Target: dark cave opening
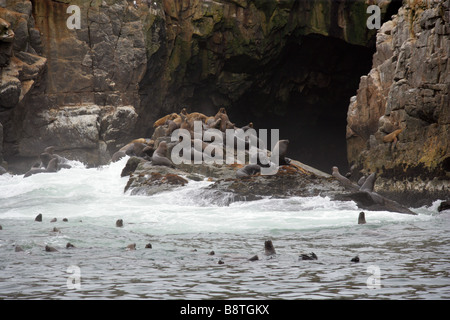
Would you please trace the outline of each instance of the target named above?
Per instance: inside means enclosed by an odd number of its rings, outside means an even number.
[[[344,172],[348,171],[346,140],[347,113],[350,97],[356,94],[361,76],[367,74],[371,67],[374,49],[349,44],[339,39],[317,35],[310,35],[297,39],[293,39],[287,44],[279,58],[268,64],[260,71],[253,74],[253,85],[236,101],[229,108],[230,119],[238,121],[237,126],[253,122],[256,129],[279,129],[280,139],[290,139],[290,144],[288,156],[326,172],[330,173],[332,166],[336,165]]]

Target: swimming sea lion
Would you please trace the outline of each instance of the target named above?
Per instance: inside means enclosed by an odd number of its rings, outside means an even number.
[[[365,218],[365,214],[364,212],[360,212],[358,218],[358,224],[365,224],[366,222]]]
[[[267,255],[271,255],[276,254],[273,244],[271,240],[266,240],[264,244],[265,254]]]
[[[310,255],[305,254],[301,254],[300,258],[303,260],[317,260],[318,258],[314,252],[311,252]]]
[[[174,165],[170,159],[166,157],[167,151],[167,144],[165,141],[161,141],[158,146],[158,147],[154,152],[152,158],[152,164],[155,165],[161,165],[170,167],[174,168]]]
[[[355,257],[351,259],[351,262],[355,262],[356,263],[360,262],[360,260],[359,256],[355,256]]]
[[[255,164],[249,164],[241,168],[236,171],[236,176],[237,178],[241,178],[257,174],[258,173],[261,171],[261,167],[259,165]]]
[[[57,252],[58,250],[53,247],[46,245],[45,247],[45,251],[48,252]]]

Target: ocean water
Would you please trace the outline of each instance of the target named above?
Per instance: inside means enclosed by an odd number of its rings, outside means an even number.
[[[21,175],[0,175],[0,299],[289,299],[450,299],[450,211],[437,213],[438,200],[432,206],[413,209],[418,215],[414,216],[388,212],[365,211],[367,224],[357,225],[359,210],[354,202],[336,202],[324,197],[277,199],[266,199],[250,202],[238,202],[225,206],[200,197],[198,190],[212,182],[191,180],[185,187],[153,196],[132,196],[123,192],[128,179],[119,177],[127,159],[101,168],[86,168],[80,163],[73,162],[74,167],[54,173],[37,174],[24,179]],[[277,254],[269,256],[264,255],[265,240],[272,240]],[[317,254],[318,260],[301,260],[300,254]],[[42,222],[33,221],[39,212],[44,217]],[[45,252],[46,245],[56,248],[57,252]],[[125,226],[118,228],[114,223],[121,218]],[[136,243],[136,250],[128,250],[127,245]],[[19,246],[24,250],[16,253],[15,246]],[[68,241],[76,247],[65,248]],[[360,258],[359,262],[350,261],[356,256]],[[249,261],[256,254],[259,260]]]

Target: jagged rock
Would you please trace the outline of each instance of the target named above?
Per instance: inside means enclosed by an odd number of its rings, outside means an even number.
[[[449,1],[405,2],[393,20],[384,24],[377,35],[377,51],[374,56],[372,69],[367,76],[362,77],[356,97],[351,100],[348,112],[347,138],[348,160],[353,164],[355,177],[362,172],[379,172],[377,186],[384,194],[415,206],[420,206],[426,204],[419,202],[428,197],[428,205],[433,200],[445,197],[450,184],[450,156],[449,131],[450,116],[449,83],[450,65],[448,57],[450,53],[450,40]],[[394,140],[385,138],[400,128],[404,128]]]

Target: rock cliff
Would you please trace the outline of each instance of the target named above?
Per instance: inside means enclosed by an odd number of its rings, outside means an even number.
[[[353,61],[359,57],[370,58],[374,31],[366,28],[366,3],[352,0],[264,1],[229,0],[207,1],[156,0],[148,1],[104,0],[83,1],[79,0],[0,0],[0,13],[3,28],[15,34],[13,41],[5,31],[0,43],[0,59],[2,71],[2,82],[0,90],[0,122],[3,127],[3,156],[9,163],[10,171],[21,172],[27,170],[44,146],[54,145],[60,154],[94,165],[108,163],[111,154],[132,137],[152,135],[152,122],[165,113],[177,112],[185,105],[202,112],[211,113],[223,106],[243,122],[258,115],[260,128],[287,128],[286,135],[297,134],[298,153],[304,155],[304,162],[329,158],[326,154],[345,148],[344,132],[340,134],[339,145],[330,137],[322,143],[311,143],[303,138],[307,131],[319,136],[323,130],[315,128],[325,121],[331,137],[338,137],[334,119],[346,106],[337,107],[335,100],[344,101],[357,87],[356,79],[369,68]],[[67,22],[78,13],[67,10],[70,4],[79,7],[80,29],[70,29]],[[373,1],[380,4],[383,13],[387,11],[390,1]],[[295,126],[284,119],[296,110],[303,110],[292,116]],[[303,133],[291,128],[305,127]],[[346,162],[341,151],[340,162]],[[315,153],[310,148],[319,148]],[[279,121],[272,124],[269,119]]]
[[[356,96],[351,99],[348,111],[347,141],[349,162],[353,165],[353,173],[356,179],[360,173],[377,172],[380,176],[376,187],[382,191],[412,204],[420,205],[425,193],[432,199],[448,197],[450,185],[450,101],[449,97],[450,83],[450,22],[449,1],[406,1],[392,20],[385,23],[377,34],[377,50],[373,57],[373,67],[367,76],[361,77],[360,85]]]

